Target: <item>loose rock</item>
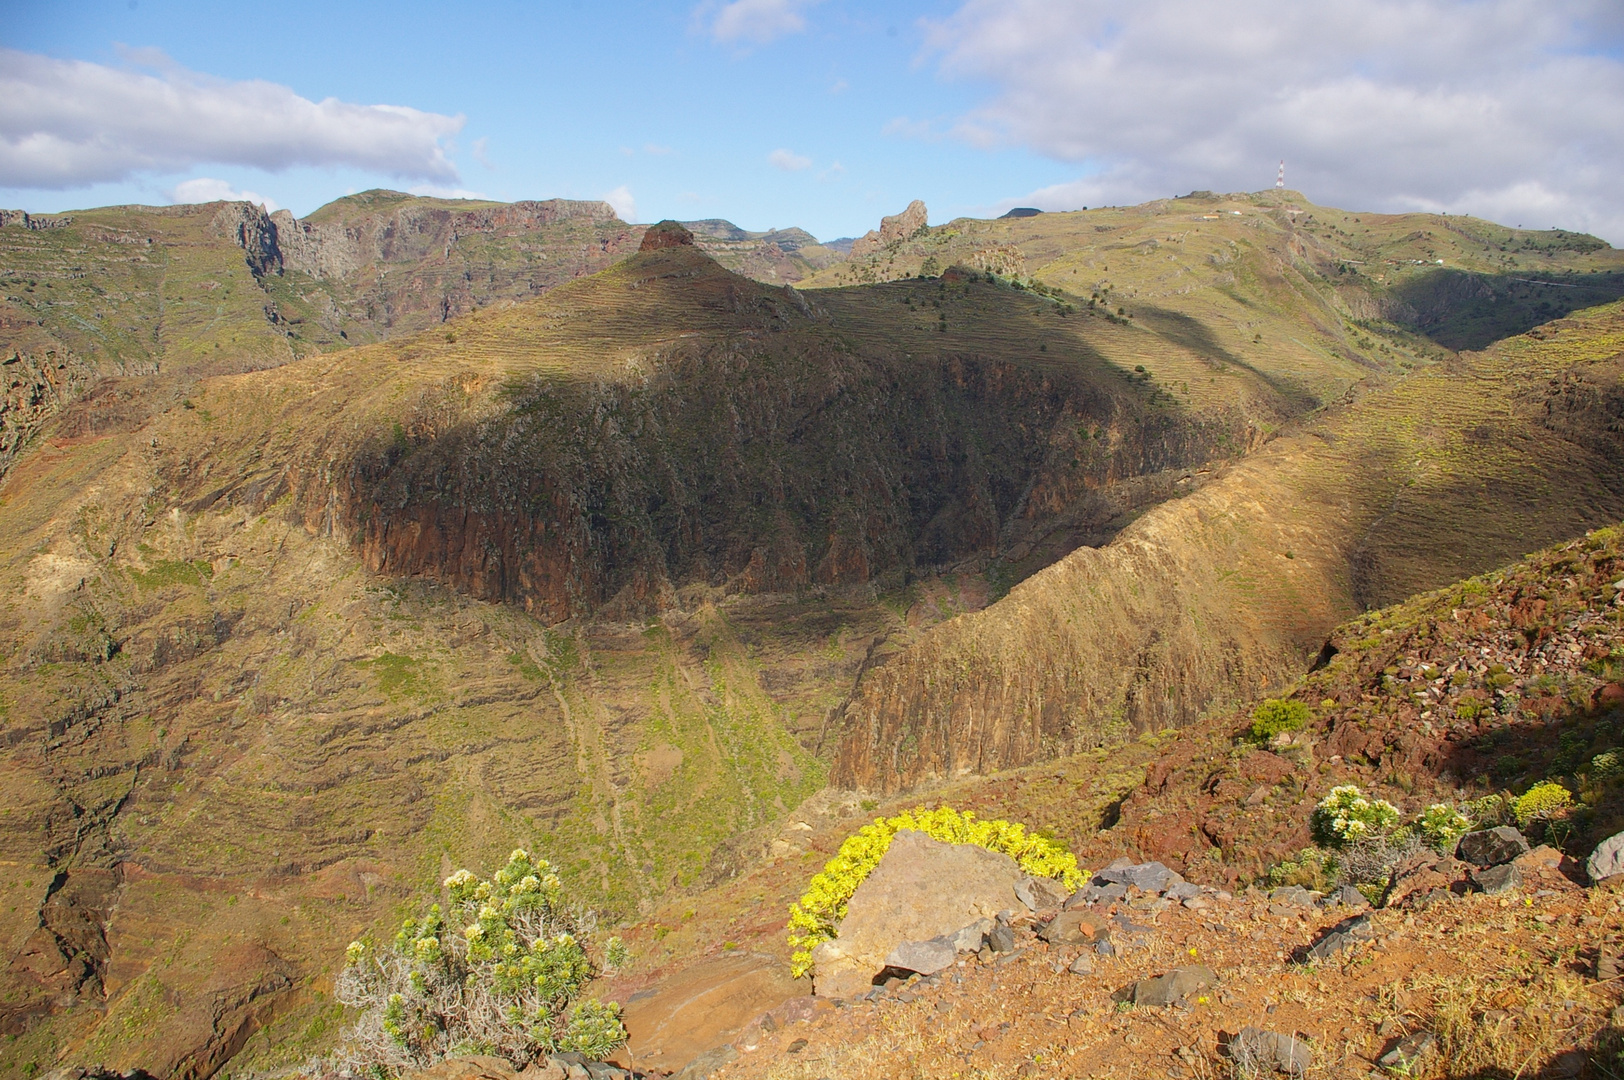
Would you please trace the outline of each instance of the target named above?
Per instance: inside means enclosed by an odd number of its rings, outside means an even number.
[[[1119,1000],[1131,1000],[1135,1005],[1158,1006],[1172,1006],[1217,984],[1217,976],[1210,968],[1200,965],[1192,965],[1174,969],[1163,975],[1138,981],[1119,993]]]
[[[1590,882],[1597,883],[1624,874],[1624,832],[1620,832],[1602,841],[1595,849],[1587,861],[1586,867]]]
[[[1108,926],[1104,919],[1087,911],[1074,909],[1062,912],[1040,930],[1038,936],[1049,944],[1080,944],[1096,942],[1109,934]]]
[[[1529,852],[1531,846],[1518,830],[1509,826],[1499,826],[1494,828],[1467,833],[1458,842],[1456,852],[1459,858],[1480,867],[1496,866],[1510,861]]]
[[[885,963],[887,967],[916,972],[922,975],[930,975],[951,966],[956,959],[958,951],[950,938],[943,937],[919,942],[908,942],[900,945],[887,956]]]
[[[1327,959],[1356,943],[1369,940],[1374,936],[1369,915],[1358,915],[1343,920],[1325,931],[1319,939],[1301,952],[1299,959],[1303,961]]]
[[[1183,882],[1183,877],[1161,863],[1130,864],[1124,859],[1119,859],[1096,875],[1096,882],[1114,883],[1136,888],[1144,892],[1162,893],[1172,886]]]
[[[1229,1042],[1229,1054],[1243,1076],[1272,1071],[1295,1077],[1304,1076],[1313,1064],[1311,1048],[1304,1040],[1294,1035],[1277,1033],[1248,1025]]]
[[[1468,874],[1474,886],[1487,895],[1495,895],[1520,889],[1522,885],[1522,873],[1513,862],[1482,869],[1475,869]]]
[[[1379,1064],[1390,1070],[1408,1070],[1434,1049],[1436,1044],[1436,1038],[1430,1031],[1420,1031],[1403,1038],[1398,1044],[1379,1059]]]
[[[1343,885],[1327,894],[1320,901],[1321,905],[1325,907],[1344,906],[1356,909],[1362,909],[1371,907],[1369,901],[1359,889],[1352,885]]]

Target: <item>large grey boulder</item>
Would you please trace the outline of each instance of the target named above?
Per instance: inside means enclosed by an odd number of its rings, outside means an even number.
[[[1457,845],[1457,858],[1480,867],[1495,866],[1512,861],[1530,850],[1530,845],[1518,830],[1509,826],[1500,826],[1490,829],[1471,832],[1462,836]]]
[[[1596,883],[1624,874],[1624,832],[1620,832],[1602,841],[1593,852],[1587,861],[1586,867],[1590,882]]]
[[[900,945],[950,937],[981,919],[995,919],[999,912],[1024,908],[1014,888],[1026,876],[1011,857],[976,846],[943,843],[911,829],[897,833],[883,859],[853,893],[837,937],[818,946],[813,955],[815,994],[824,997],[848,997],[871,990],[873,977],[887,967],[887,959]]]

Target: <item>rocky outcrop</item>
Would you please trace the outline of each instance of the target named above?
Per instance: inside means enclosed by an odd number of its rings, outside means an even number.
[[[792,978],[783,961],[762,955],[738,953],[702,960],[627,999],[622,1017],[628,1033],[629,1060],[635,1068],[670,1073],[680,1071],[702,1054],[726,1043],[757,1018],[810,991],[809,980]]]
[[[694,234],[680,223],[667,219],[652,226],[645,232],[639,246],[639,252],[650,252],[672,247],[693,246],[695,242]]]
[[[882,217],[880,230],[872,230],[853,242],[850,252],[851,258],[856,259],[876,252],[890,244],[909,239],[927,226],[928,220],[927,208],[922,201],[915,199],[900,214]]]
[[[943,939],[980,920],[1026,908],[1014,890],[1024,876],[1018,865],[1008,856],[973,845],[944,843],[912,830],[898,831],[884,857],[853,894],[837,938],[819,945],[814,953],[816,993],[821,997],[846,997],[869,991],[901,946]],[[955,944],[945,944],[945,951],[956,954]]]

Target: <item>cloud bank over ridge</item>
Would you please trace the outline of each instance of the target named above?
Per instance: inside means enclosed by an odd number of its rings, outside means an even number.
[[[1288,184],[1325,203],[1353,208],[1469,211],[1512,224],[1587,228],[1624,243],[1624,100],[1624,8],[1609,0],[1249,0],[1218,6],[1202,0],[1143,0],[1129,7],[1100,0],[969,0],[947,19],[925,23],[926,47],[944,76],[991,85],[987,102],[959,118],[954,135],[980,147],[1016,145],[1083,166],[1083,177],[1023,197],[1051,209],[1136,202],[1192,189],[1254,190],[1272,185],[1277,160],[1286,159]]]
[[[465,120],[396,105],[358,105],[329,98],[316,103],[281,85],[261,80],[227,81],[183,69],[148,49],[126,55],[155,69],[153,73],[0,49],[0,186],[60,190],[125,179],[140,172],[179,172],[204,163],[248,166],[273,171],[299,166],[351,166],[399,177],[447,183],[459,178],[442,142],[460,131]]]

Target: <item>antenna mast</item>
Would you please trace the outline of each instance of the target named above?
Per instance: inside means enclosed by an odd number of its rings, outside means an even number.
[[[1282,160],[1279,165],[1276,184],[1276,189],[1283,189],[1285,186],[1285,178],[1284,161]]]

